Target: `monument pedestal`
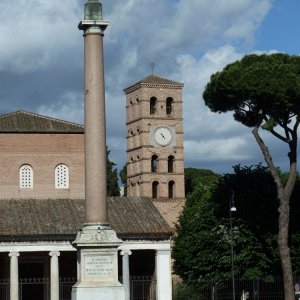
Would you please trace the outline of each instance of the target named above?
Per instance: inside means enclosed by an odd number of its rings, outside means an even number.
[[[78,269],[78,282],[72,287],[72,300],[125,300],[125,293],[124,286],[118,282],[118,253],[117,248],[123,242],[117,238],[116,233],[108,225],[98,224],[86,224],[78,233],[74,243],[77,249]]]

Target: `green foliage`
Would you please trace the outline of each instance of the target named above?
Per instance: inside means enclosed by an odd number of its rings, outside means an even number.
[[[174,259],[174,270],[176,274],[180,275],[186,284],[192,285],[200,280],[206,282],[214,279],[227,278],[231,277],[231,258],[230,253],[231,245],[229,217],[229,200],[234,190],[234,198],[237,211],[232,213],[233,225],[239,227],[239,233],[233,236],[234,254],[234,260],[236,275],[246,278],[261,278],[266,281],[270,280],[272,276],[279,275],[281,271],[281,266],[277,243],[277,221],[278,217],[276,187],[267,168],[260,164],[255,166],[245,166],[235,165],[233,174],[226,174],[219,178],[218,182],[210,188],[198,184],[194,191],[188,195],[185,207],[179,218],[177,229],[177,234],[174,239],[174,246],[172,254]],[[300,275],[300,261],[299,257],[300,249],[300,208],[296,196],[300,191],[300,183],[298,179],[291,201],[291,227],[295,234],[291,234],[291,252],[295,275]]]
[[[203,299],[204,300],[206,298],[199,298],[199,294],[196,289],[183,283],[178,283],[174,286],[173,291],[173,295],[172,299],[175,300],[188,300],[186,299],[193,300],[199,300]]]
[[[213,112],[222,112],[233,111],[235,120],[247,126],[252,127],[260,120],[262,116],[269,116],[266,121],[265,128],[270,130],[279,123],[285,123],[291,116],[291,114],[299,115],[300,83],[300,56],[290,56],[286,54],[277,53],[270,55],[256,55],[254,54],[246,56],[241,60],[228,65],[221,71],[211,76],[211,80],[207,85],[203,95],[206,104]]]
[[[296,232],[298,233],[294,233],[291,237],[291,254],[293,267],[293,271],[295,275],[299,278],[300,274],[300,254],[299,256],[300,250],[300,232]],[[298,221],[299,223],[299,218]]]
[[[239,165],[233,166],[234,172],[233,174],[225,174],[219,181],[214,193],[212,201],[217,205],[216,214],[218,218],[228,218],[229,200],[233,191],[235,204],[238,208],[238,209],[234,217],[242,219],[248,224],[253,232],[271,233],[276,235],[278,228],[278,214],[277,212],[278,204],[276,187],[267,167],[265,167],[260,164],[253,166],[246,166],[242,167]]]
[[[218,264],[218,259],[223,251],[224,244],[220,243],[216,245],[215,241],[219,241],[223,234],[218,229],[218,222],[213,213],[213,208],[209,200],[211,194],[209,189],[202,186],[197,186],[196,190],[187,198],[185,207],[179,218],[179,225],[176,226],[176,230],[177,234],[174,238],[173,257],[175,259],[174,266],[175,273],[179,275],[188,283],[192,283],[199,278],[201,278],[203,273],[209,274],[207,276],[213,277],[217,275],[214,265]]]
[[[120,190],[118,184],[118,176],[117,169],[114,169],[115,163],[114,163],[109,160],[109,156],[110,152],[107,148],[107,195],[110,196],[119,196],[120,194]]]
[[[273,118],[269,118],[262,126],[262,128],[268,131],[273,130],[277,125]]]
[[[186,168],[184,169],[185,179],[185,191],[186,195],[188,195],[192,193],[198,185],[202,185],[205,186],[210,187],[215,184],[220,176],[221,175],[217,174],[210,170],[193,168]]]
[[[270,169],[277,188],[278,208],[280,215],[278,231],[278,244],[280,251],[281,263],[284,280],[285,299],[293,297],[293,277],[288,242],[289,230],[287,225],[290,221],[289,210],[289,201],[295,185],[297,161],[297,132],[299,125],[300,101],[300,56],[291,56],[286,54],[279,53],[270,55],[248,55],[241,60],[228,65],[222,71],[212,75],[210,80],[205,89],[203,96],[206,104],[212,111],[221,113],[229,111],[233,112],[234,119],[246,126],[253,128],[252,132]],[[290,169],[287,184],[284,185],[270,155],[269,151],[259,133],[259,128],[269,131],[273,136],[287,144],[289,149],[288,157],[290,165]]]

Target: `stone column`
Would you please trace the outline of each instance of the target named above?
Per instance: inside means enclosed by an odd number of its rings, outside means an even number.
[[[85,7],[84,19],[79,23],[79,29],[84,31],[84,99],[85,103],[84,107],[85,113],[85,193],[86,207],[85,223],[82,228],[78,233],[74,245],[78,251],[79,272],[78,281],[72,290],[72,300],[92,300],[96,299],[115,300],[124,300],[125,296],[124,292],[124,288],[118,281],[118,248],[122,242],[111,228],[108,222],[106,165],[107,158],[106,151],[105,106],[105,94],[104,77],[103,54],[103,33],[110,22],[103,20],[102,13],[102,4],[97,0],[86,0]]]
[[[129,260],[129,256],[133,253],[129,250],[126,249],[121,251],[122,259],[122,263],[123,275],[122,273],[123,280],[123,284],[125,291],[125,300],[130,300],[130,277]]]
[[[156,273],[157,287],[156,292],[157,296],[156,300],[172,300],[172,288],[171,267],[171,250],[169,249],[167,250],[157,250],[156,255]]]
[[[10,300],[19,300],[19,281],[18,262],[19,252],[11,252],[9,253],[10,261]]]
[[[85,62],[84,79],[85,115],[85,168],[86,172],[85,181],[86,207],[86,223],[98,223],[102,224],[108,223],[107,210],[107,191],[106,168],[106,142],[105,133],[106,129],[105,120],[104,70],[103,63],[103,33],[100,27],[91,27],[84,32],[84,58]]]
[[[59,300],[59,262],[58,257],[60,256],[60,252],[56,251],[54,251],[49,253],[50,259],[50,299],[53,300]]]

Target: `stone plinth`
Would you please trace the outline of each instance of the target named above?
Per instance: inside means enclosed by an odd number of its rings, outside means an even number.
[[[78,250],[78,262],[79,266],[78,271],[78,283],[72,287],[72,300],[125,300],[125,294],[124,287],[118,281],[118,256],[117,248],[123,242],[117,238],[115,231],[104,225],[94,224],[93,225],[89,224],[84,226],[82,230],[80,230],[74,243]]]

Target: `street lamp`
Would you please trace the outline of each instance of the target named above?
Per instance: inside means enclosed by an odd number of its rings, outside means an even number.
[[[235,279],[234,262],[234,258],[233,239],[233,234],[239,233],[237,232],[239,231],[238,227],[232,227],[232,212],[236,212],[237,210],[235,206],[234,205],[234,191],[232,191],[230,196],[229,203],[229,211],[230,229],[230,236],[231,254],[231,262],[232,280],[232,290],[233,300],[235,300]]]

